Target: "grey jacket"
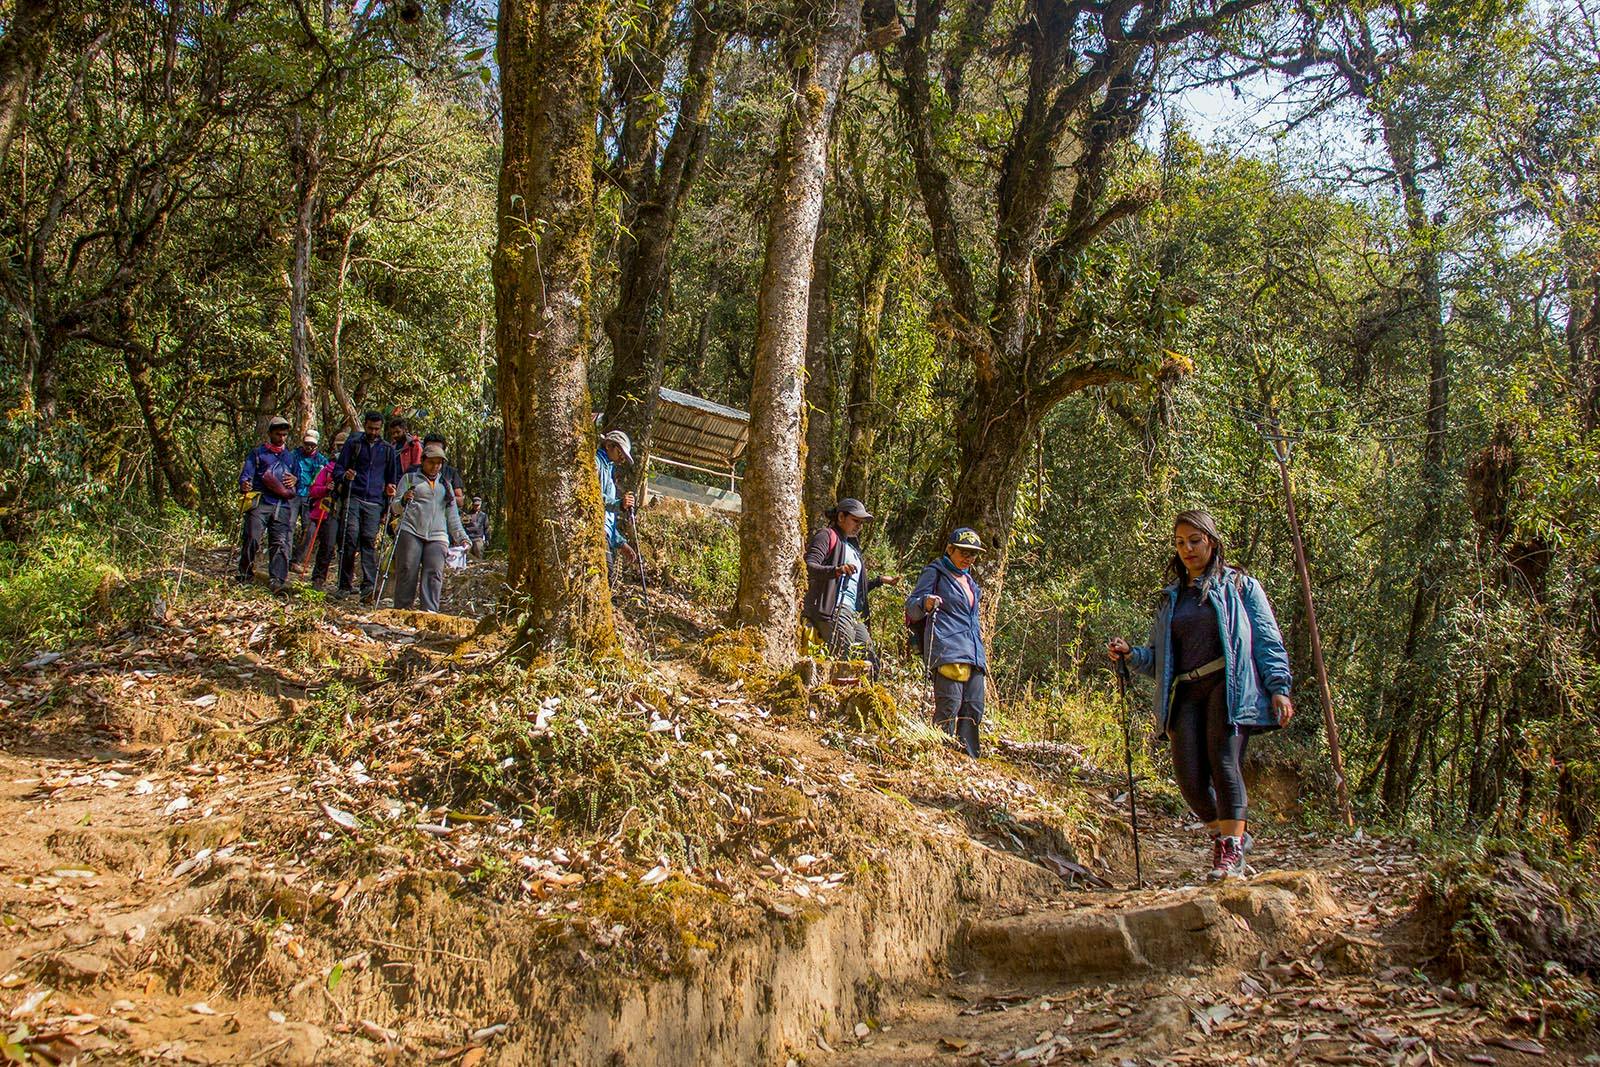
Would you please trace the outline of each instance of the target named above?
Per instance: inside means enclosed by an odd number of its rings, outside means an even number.
[[[430,482],[418,469],[402,474],[394,499],[393,512],[401,515],[400,531],[408,532],[424,541],[444,542],[458,544],[468,542],[468,537],[461,522],[453,491],[442,475]],[[413,494],[410,503],[404,503],[407,492]]]

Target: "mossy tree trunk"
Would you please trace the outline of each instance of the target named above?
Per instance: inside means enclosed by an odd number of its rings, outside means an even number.
[[[502,0],[499,27],[504,144],[498,198],[498,237],[493,264],[496,300],[499,394],[505,433],[506,524],[509,552],[508,581],[522,602],[524,647],[530,653],[572,648],[601,652],[615,644],[595,455],[596,444],[587,379],[591,251],[593,240],[593,161],[605,0]]]
[[[13,137],[21,122],[31,87],[43,69],[49,55],[53,36],[61,17],[63,4],[58,0],[19,0],[12,8],[7,32],[0,39],[0,161],[6,158]]]
[[[833,275],[829,211],[825,208],[817,239],[808,312],[804,397],[806,446],[803,503],[804,522],[808,525],[819,523],[833,502],[836,481],[835,410],[838,390],[831,345]]]
[[[659,144],[659,132],[666,114],[662,87],[668,73],[674,4],[668,0],[651,11],[653,23],[640,55],[630,51],[622,56],[615,79],[623,115],[613,177],[624,192],[620,221],[618,299],[603,324],[612,347],[613,361],[603,420],[605,427],[625,430],[634,442],[635,467],[624,475],[641,488],[663,369],[664,327],[670,307],[670,256],[673,237],[708,141],[717,60],[726,34],[714,20],[710,2],[698,2],[689,15],[693,28],[682,75],[682,90],[672,132],[663,150]]]
[[[770,661],[790,659],[796,646],[801,562],[804,422],[803,389],[813,259],[823,200],[829,133],[840,90],[861,33],[861,0],[824,0],[810,12],[810,39],[797,41],[792,94],[776,159],[776,180],[769,208],[765,260],[758,293],[758,321],[751,389],[750,432],[741,521],[740,577],[736,609],[739,622],[760,629]]]

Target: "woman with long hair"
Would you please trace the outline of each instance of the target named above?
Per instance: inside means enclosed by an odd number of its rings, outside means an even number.
[[[1249,735],[1286,725],[1293,716],[1292,676],[1277,622],[1260,582],[1226,562],[1224,541],[1212,516],[1203,510],[1187,510],[1174,517],[1173,554],[1167,566],[1168,583],[1159,602],[1147,645],[1133,647],[1121,636],[1110,641],[1107,650],[1113,661],[1127,658],[1136,670],[1156,680],[1153,708],[1157,730],[1170,740],[1176,778],[1183,796],[1211,833],[1211,879],[1245,875],[1247,796],[1241,768]]]

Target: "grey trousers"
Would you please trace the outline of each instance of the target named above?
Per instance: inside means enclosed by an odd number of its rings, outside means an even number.
[[[828,656],[833,659],[867,660],[871,675],[876,678],[879,668],[879,658],[866,622],[851,609],[838,608],[832,618],[816,616],[810,618],[812,625],[826,646]]]
[[[269,555],[268,575],[272,582],[283,583],[288,579],[291,545],[297,510],[297,499],[268,501],[263,493],[261,500],[245,514],[238,563],[238,576],[248,580],[252,575],[255,560],[264,538],[267,542]]]
[[[447,544],[437,541],[425,541],[406,530],[398,534],[393,564],[395,572],[394,607],[398,609],[409,609],[419,598],[423,611],[438,612],[442,593]]]

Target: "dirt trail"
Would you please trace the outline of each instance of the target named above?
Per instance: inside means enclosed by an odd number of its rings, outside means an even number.
[[[1426,976],[1409,917],[1420,880],[1417,853],[1405,843],[1268,832],[1251,855],[1259,876],[1219,887],[1204,884],[1198,835],[1153,812],[1144,843],[1148,887],[1140,893],[1083,887],[1126,882],[1128,853],[1109,781],[1060,753],[971,765],[933,742],[855,734],[826,719],[779,721],[741,686],[706,677],[694,658],[707,610],[657,594],[668,606],[644,614],[630,638],[670,705],[703,704],[746,758],[762,765],[764,791],[792,796],[796,812],[739,845],[748,855],[660,877],[598,853],[591,862],[539,859],[501,816],[404,810],[440,822],[435,839],[392,821],[403,806],[381,769],[411,750],[366,751],[354,762],[265,758],[255,742],[302,711],[309,697],[340,681],[314,666],[331,654],[412,686],[381,691],[398,723],[446,662],[482,664],[471,619],[425,618],[338,605],[294,615],[291,635],[265,629],[261,602],[219,595],[180,628],[125,634],[6,676],[0,739],[0,1038],[0,1053],[38,1061],[329,1064],[393,1062],[524,1063],[1279,1063],[1577,1062],[1581,1051],[1542,1046]],[[587,918],[618,887],[663,907],[697,894],[718,899],[718,949],[695,948],[648,981],[623,965],[633,932],[610,911]],[[509,899],[471,890],[456,870],[501,850],[534,872]],[[459,611],[487,597],[481,574],[454,586]]]

